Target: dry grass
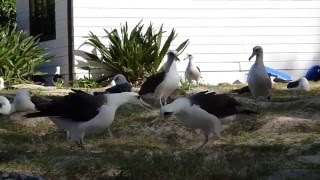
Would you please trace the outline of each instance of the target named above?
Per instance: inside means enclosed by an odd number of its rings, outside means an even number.
[[[154,179],[263,179],[279,171],[290,169],[299,169],[320,170],[320,164],[304,162],[296,160],[303,155],[314,156],[319,154],[320,144],[320,114],[315,107],[310,106],[306,107],[302,106],[295,107],[282,106],[278,108],[260,109],[258,115],[240,115],[232,122],[223,126],[222,138],[212,139],[200,152],[193,149],[200,145],[203,140],[202,134],[196,131],[185,128],[173,117],[167,121],[161,121],[158,117],[158,109],[150,110],[136,108],[121,107],[118,111],[114,122],[111,127],[114,137],[110,138],[107,132],[85,138],[86,145],[90,153],[86,152],[66,141],[66,132],[59,131],[49,122],[43,121],[33,127],[27,126],[12,120],[5,116],[0,117],[0,171],[14,172],[37,175],[50,179],[66,178],[71,179],[121,178]],[[275,85],[272,94],[272,103],[283,103],[301,99],[319,97],[320,93],[320,84],[312,83],[312,92],[290,92],[285,90],[285,84]],[[221,93],[228,93],[233,89],[241,87],[243,85],[223,85],[206,87],[208,86],[192,87],[195,91],[209,90]],[[50,95],[51,91],[35,90],[35,94]],[[15,90],[1,92],[7,95],[13,94]],[[250,96],[243,95],[242,98],[250,99]]]

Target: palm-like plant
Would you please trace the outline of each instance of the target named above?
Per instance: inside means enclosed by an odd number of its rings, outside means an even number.
[[[100,54],[98,55],[93,53],[85,52],[88,57],[87,60],[91,61],[97,66],[101,66],[103,73],[112,75],[120,73],[127,77],[129,82],[135,83],[144,77],[148,76],[153,73],[156,72],[162,60],[168,51],[172,42],[176,38],[177,34],[173,28],[171,32],[165,41],[162,46],[163,33],[164,33],[162,25],[158,31],[155,31],[151,23],[144,33],[141,21],[129,32],[127,23],[120,28],[120,34],[116,28],[110,32],[104,29],[106,35],[102,38],[107,38],[110,44],[106,47],[99,38],[94,33],[90,32],[88,39],[84,44],[92,46],[97,49]],[[176,50],[180,53],[187,47],[189,40],[186,40],[180,44]]]
[[[14,82],[21,81],[19,82],[27,81],[31,75],[38,74],[40,73],[35,71],[36,66],[48,61],[54,57],[49,55],[45,53],[43,49],[38,49],[38,38],[32,37],[33,36],[28,36],[25,32],[21,31],[16,31],[16,28],[11,29],[8,27],[0,28],[0,76],[3,76],[7,84],[11,84]]]

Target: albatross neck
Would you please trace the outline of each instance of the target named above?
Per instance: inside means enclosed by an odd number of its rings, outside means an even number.
[[[174,58],[172,61],[171,59],[167,61],[167,66],[166,64],[165,72],[168,72],[174,69],[176,69],[176,64]]]
[[[107,98],[107,104],[105,105],[111,106],[117,108],[122,105],[130,101],[128,100],[130,99],[126,93],[114,93],[112,94],[106,94]]]
[[[258,67],[263,66],[264,68],[263,56],[263,52],[261,52],[256,55],[256,59],[255,64],[256,62],[257,66],[260,66]]]

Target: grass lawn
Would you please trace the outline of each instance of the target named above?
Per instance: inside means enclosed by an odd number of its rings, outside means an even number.
[[[97,135],[85,137],[84,141],[89,152],[83,150],[66,140],[66,133],[58,130],[49,120],[41,120],[34,126],[26,126],[28,119],[14,121],[7,116],[0,116],[0,171],[26,174],[43,177],[47,179],[93,179],[116,178],[153,179],[266,179],[270,177],[276,178],[284,175],[307,179],[320,177],[320,107],[308,105],[286,106],[288,102],[306,98],[315,98],[320,96],[320,85],[312,82],[310,92],[290,92],[285,89],[285,85],[279,84],[274,86],[270,108],[259,108],[259,113],[255,115],[239,115],[230,123],[223,125],[222,137],[216,138],[211,138],[209,143],[200,151],[193,150],[202,143],[204,137],[200,132],[185,128],[173,117],[165,121],[159,119],[159,109],[147,110],[130,106],[124,106],[118,109],[115,119],[110,128],[114,137],[110,137],[107,131]],[[218,86],[202,87],[193,88],[197,90],[206,89],[218,92],[227,92],[241,85],[226,85],[222,84]],[[0,92],[2,94],[9,95],[14,93],[14,90]],[[276,108],[271,107],[273,103],[284,103]],[[34,93],[44,95],[43,91],[33,90]],[[241,99],[249,99],[252,97],[243,95]]]

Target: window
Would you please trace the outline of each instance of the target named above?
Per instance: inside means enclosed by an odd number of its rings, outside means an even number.
[[[30,14],[30,35],[34,36],[38,36],[40,37],[40,41],[43,41],[52,40],[56,38],[55,17],[55,0],[29,0]]]

